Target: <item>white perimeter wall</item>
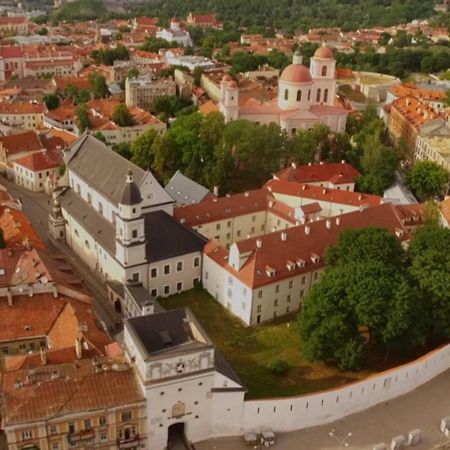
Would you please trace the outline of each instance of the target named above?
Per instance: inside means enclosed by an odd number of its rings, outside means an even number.
[[[260,431],[266,429],[271,429],[277,432],[286,432],[333,422],[346,416],[369,408],[377,404],[407,393],[427,382],[450,367],[450,344],[436,350],[413,362],[371,377],[365,380],[348,385],[344,387],[304,396],[295,397],[245,401],[244,406],[244,431]]]

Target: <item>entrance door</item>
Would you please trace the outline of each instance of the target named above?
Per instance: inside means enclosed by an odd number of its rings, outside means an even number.
[[[115,310],[117,313],[121,313],[122,311],[122,306],[120,300],[117,299],[114,303]]]
[[[170,426],[168,430],[168,435],[167,450],[192,450],[192,446],[188,442],[185,435],[185,423],[177,423]]]

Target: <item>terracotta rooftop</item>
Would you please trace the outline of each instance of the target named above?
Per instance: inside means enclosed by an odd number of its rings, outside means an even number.
[[[31,171],[36,172],[53,169],[62,165],[64,160],[63,159],[63,154],[62,149],[58,150],[44,151],[30,154],[14,161],[14,163],[23,167]]]
[[[265,185],[269,192],[304,198],[355,206],[375,206],[381,204],[383,201],[382,197],[350,191],[326,188],[318,186],[284,180],[270,180]]]
[[[37,234],[31,223],[23,212],[16,209],[2,206],[0,209],[0,228],[3,230],[5,242],[8,249],[20,248],[29,244],[35,248],[41,249],[45,249],[46,246]]]
[[[4,148],[7,157],[16,153],[23,152],[29,152],[42,150],[44,148],[39,138],[38,134],[34,131],[30,131],[26,132],[12,135],[0,136],[0,145]]]
[[[340,233],[344,230],[371,227],[381,227],[386,228],[395,233],[400,240],[410,240],[410,235],[399,218],[394,205],[389,203],[362,210],[345,214],[333,219],[325,219],[267,234],[262,236],[241,241],[235,244],[243,256],[241,270],[235,270],[230,266],[229,257],[229,252],[215,241],[210,241],[205,248],[205,254],[236,277],[243,283],[251,288],[255,288],[303,273],[319,269],[325,266],[324,255],[327,247],[337,243]]]
[[[0,114],[11,115],[20,114],[18,115],[27,114],[43,114],[45,111],[45,105],[42,103],[35,104],[33,103],[12,103],[0,102]]]
[[[412,84],[398,84],[391,87],[391,92],[397,97],[405,97],[409,96],[416,97],[420,99],[435,101],[443,100],[446,96],[446,92],[443,90],[437,90],[420,88]]]
[[[335,184],[339,184],[354,183],[361,174],[349,164],[343,162],[341,163],[325,163],[306,165],[298,165],[288,167],[278,172],[274,176],[273,178],[302,183],[321,182],[329,182]]]
[[[140,389],[132,369],[124,363],[120,361],[105,359],[96,360],[88,359],[83,359],[73,363],[35,368],[33,371],[25,370],[4,373],[3,381],[4,419],[6,425],[18,424],[50,418],[54,419],[60,417],[87,411],[101,410],[146,401]]]
[[[440,117],[440,114],[435,111],[432,107],[412,96],[407,96],[396,99],[391,105],[391,114],[394,109],[412,125],[416,128],[418,128],[425,123],[436,118]]]

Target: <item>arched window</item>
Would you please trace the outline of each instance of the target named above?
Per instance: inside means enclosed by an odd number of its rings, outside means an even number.
[[[324,78],[327,74],[327,66],[323,66],[322,69],[322,75]]]
[[[323,101],[326,102],[328,101],[328,89],[325,89],[324,92],[324,97]]]
[[[297,92],[297,101],[301,101],[302,97],[302,92],[303,91],[299,90]]]
[[[321,96],[321,89],[319,89],[317,90],[316,101],[319,102],[320,102]]]
[[[284,94],[284,100],[288,100],[289,93],[288,89],[285,89]]]

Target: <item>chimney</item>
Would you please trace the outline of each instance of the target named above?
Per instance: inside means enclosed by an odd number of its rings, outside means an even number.
[[[322,161],[320,161],[320,165],[323,165],[325,163]]]
[[[246,196],[244,197],[249,197],[249,195],[250,195],[248,191],[246,191],[244,195]]]
[[[304,231],[306,235],[310,235],[310,231],[311,232],[310,226],[307,225],[304,227]]]
[[[47,363],[47,354],[46,350],[42,345],[40,348],[40,355],[42,364],[44,367]]]
[[[219,189],[218,186],[214,186],[213,189],[213,195],[216,197],[218,197],[219,193]]]
[[[286,232],[282,232],[281,235],[281,239],[283,242],[287,240],[287,234]]]
[[[262,247],[262,240],[258,239],[256,241],[256,247],[259,249],[263,248]]]
[[[331,220],[326,220],[326,227],[327,229],[331,229]]]
[[[58,290],[56,285],[57,284],[53,285],[52,289],[53,297],[56,298],[58,297]]]
[[[295,169],[297,168],[297,164],[294,162],[292,162],[291,165],[292,168]]]
[[[81,359],[82,357],[82,346],[81,339],[77,338],[75,340],[75,347],[76,355],[77,359]]]
[[[337,217],[335,222],[338,227],[340,224],[340,217]]]
[[[341,160],[341,164],[345,164],[345,160]]]

